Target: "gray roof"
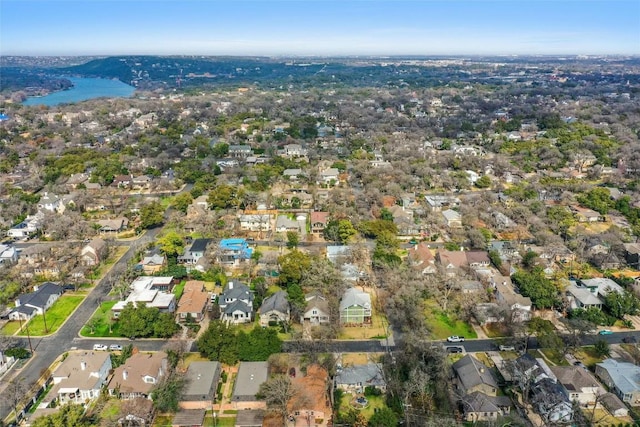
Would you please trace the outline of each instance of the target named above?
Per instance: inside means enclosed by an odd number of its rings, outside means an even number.
[[[235,423],[235,427],[262,427],[265,414],[265,411],[261,409],[252,409],[250,410],[246,410],[238,411]]]
[[[267,380],[268,376],[268,362],[241,362],[237,374],[232,397],[232,400],[256,400],[255,396],[258,392],[261,384]]]
[[[511,401],[509,397],[505,396],[489,396],[481,392],[476,391],[466,396],[463,400],[464,408],[465,412],[501,412],[500,408],[509,407],[511,406]]]
[[[340,311],[353,306],[359,306],[370,309],[372,307],[371,302],[371,296],[367,293],[355,288],[349,288],[344,294],[340,302]]]
[[[596,365],[607,371],[612,381],[619,390],[624,394],[640,391],[640,367],[628,362],[624,362],[613,359],[606,359]]]
[[[252,305],[246,304],[244,301],[240,300],[235,300],[234,302],[230,303],[224,307],[223,312],[226,314],[231,314],[236,311],[240,311],[244,313],[252,313],[253,309]]]
[[[176,413],[172,420],[171,426],[175,427],[183,427],[200,426],[204,425],[206,410],[204,409],[182,409]]]
[[[209,395],[213,385],[214,392],[218,381],[219,367],[219,363],[215,361],[195,361],[190,363],[186,373],[187,384],[183,394],[183,400],[204,400],[214,397]]]
[[[39,286],[37,291],[31,293],[19,295],[18,299],[21,305],[29,305],[34,307],[43,308],[47,302],[50,296],[56,294],[61,295],[63,292],[62,288],[54,283],[50,282],[46,282]]]
[[[480,384],[486,384],[497,389],[498,385],[494,377],[487,366],[472,356],[467,354],[466,356],[454,363],[452,367],[457,374],[465,390],[468,390]]]
[[[259,310],[260,314],[266,313],[270,311],[278,311],[282,313],[288,313],[290,309],[289,304],[287,297],[287,293],[284,291],[279,291],[264,300]]]
[[[365,365],[358,365],[346,367],[340,370],[337,374],[335,380],[337,385],[356,385],[361,384],[364,386],[371,386],[384,387],[386,384],[382,375],[382,365],[370,363]]]
[[[222,300],[229,298],[230,299],[247,299],[252,302],[254,297],[249,287],[241,282],[231,281],[225,288],[220,296]]]

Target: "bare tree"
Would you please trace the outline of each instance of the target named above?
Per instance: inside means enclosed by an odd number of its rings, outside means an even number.
[[[282,420],[282,424],[285,425],[287,419],[289,403],[296,393],[297,392],[297,388],[292,382],[290,378],[286,375],[275,375],[260,386],[259,395],[263,397],[266,401],[268,409],[280,415]]]

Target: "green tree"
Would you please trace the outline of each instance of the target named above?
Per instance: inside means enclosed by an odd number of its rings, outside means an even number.
[[[394,412],[390,408],[386,407],[382,407],[377,411],[369,418],[368,425],[370,427],[396,427],[398,424],[398,418]]]
[[[281,285],[286,286],[295,283],[300,283],[301,280],[305,271],[307,271],[311,264],[311,257],[308,255],[296,249],[294,249],[287,254],[283,255],[278,258],[278,262],[280,267],[280,275],[278,280]]]
[[[577,196],[577,200],[583,205],[598,212],[603,215],[607,214],[609,209],[615,205],[611,198],[609,191],[605,188],[599,187],[590,189],[588,192]]]
[[[484,175],[478,179],[475,183],[476,187],[484,189],[484,188],[488,188],[491,186],[492,182],[489,176],[485,175]]]
[[[638,299],[633,293],[625,290],[622,294],[615,291],[611,291],[606,295],[604,300],[606,309],[606,311],[616,318],[621,319],[626,315],[635,315],[640,307]]]
[[[174,316],[170,313],[159,313],[153,323],[153,336],[157,338],[169,338],[179,331],[180,327],[175,321]]]
[[[494,250],[492,250],[488,252],[489,256],[489,258],[493,264],[497,269],[500,269],[502,265],[502,260],[498,251]]]
[[[226,184],[222,184],[217,186],[214,190],[209,193],[208,200],[211,209],[217,210],[224,209],[228,209],[236,206],[237,202],[237,192],[235,187]]]
[[[184,241],[180,235],[175,231],[169,231],[162,236],[157,239],[157,241],[162,251],[169,257],[174,257],[183,252],[184,248]]]
[[[147,229],[155,227],[161,225],[164,221],[164,209],[159,201],[155,201],[143,206],[140,211],[140,227],[143,229]]]
[[[393,215],[391,211],[385,207],[381,209],[380,214],[380,218],[381,220],[393,222]]]
[[[191,193],[182,193],[175,196],[172,201],[171,204],[172,207],[182,212],[182,213],[186,213],[189,206],[193,201],[193,197]]]
[[[529,250],[523,255],[522,260],[522,264],[526,269],[530,269],[534,267],[535,265],[535,261],[538,256],[536,252]]]
[[[282,351],[282,341],[278,336],[277,329],[267,328],[262,328],[257,326],[247,334],[243,331],[239,331],[237,340],[243,344],[239,348],[239,359],[243,361],[266,361],[271,355]]]
[[[287,237],[287,248],[292,249],[297,247],[299,243],[299,236],[297,232],[293,231],[287,231],[286,235]]]
[[[551,281],[545,277],[543,271],[540,267],[536,267],[530,272],[522,270],[515,273],[512,277],[513,282],[517,285],[522,295],[529,297],[537,308],[550,308],[556,305],[559,297],[557,289]]]
[[[209,359],[232,365],[236,363],[239,359],[237,338],[235,328],[225,322],[218,320],[214,320],[209,323],[208,328],[200,337],[197,341],[197,347],[201,355]]]
[[[610,345],[603,339],[599,339],[595,342],[594,347],[594,349],[597,355],[602,358],[610,357],[611,353],[610,349]]]
[[[53,414],[37,418],[31,425],[34,427],[89,427],[93,425],[85,415],[85,410],[83,405],[79,404],[68,404],[62,406],[58,411]]]

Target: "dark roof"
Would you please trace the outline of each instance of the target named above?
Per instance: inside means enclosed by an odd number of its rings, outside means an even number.
[[[204,422],[206,410],[204,409],[193,409],[189,410],[181,410],[177,412],[173,418],[171,425],[175,427],[183,427],[200,426],[204,425]]]
[[[462,400],[465,412],[500,412],[500,408],[511,407],[511,400],[506,396],[489,396],[477,391],[468,395]]]
[[[248,299],[249,301],[253,301],[253,295],[251,292],[249,287],[241,282],[232,281],[227,284],[221,295],[221,300],[227,299]]]
[[[278,311],[282,313],[287,313],[289,310],[289,303],[287,299],[287,293],[284,291],[279,291],[264,300],[259,310],[261,314],[271,311]]]
[[[59,295],[63,293],[63,289],[59,286],[54,283],[50,282],[46,282],[39,286],[37,291],[31,293],[19,295],[18,299],[21,305],[28,305],[40,308],[43,308],[51,295]]]
[[[235,300],[235,301],[227,305],[223,310],[225,314],[231,314],[235,311],[239,310],[245,313],[251,313],[253,310],[252,305],[246,304],[244,301],[240,300]]]
[[[194,240],[190,248],[190,252],[204,252],[211,239],[209,239],[200,238]]]
[[[235,423],[235,427],[262,427],[265,414],[265,411],[260,409],[253,409],[251,410],[246,410],[238,411]]]
[[[268,378],[268,362],[241,362],[239,366],[234,387],[232,400],[236,401],[240,400],[245,401],[250,401],[257,400],[255,396],[258,392],[261,384],[265,382]]]
[[[494,388],[498,387],[496,380],[487,366],[470,355],[466,355],[461,359],[454,363],[452,366],[465,390],[468,390],[480,384],[485,384]]]

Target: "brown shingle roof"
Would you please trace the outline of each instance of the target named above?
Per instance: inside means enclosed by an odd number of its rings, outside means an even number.
[[[193,281],[187,281],[184,288],[184,292],[178,304],[176,312],[179,313],[200,313],[205,307],[209,298],[208,292],[204,291],[204,282],[192,280]]]
[[[166,368],[166,355],[163,351],[153,353],[138,353],[134,354],[123,364],[115,369],[113,376],[109,384],[109,389],[115,389],[118,385],[121,393],[139,393],[148,394],[155,385],[155,383],[143,381],[146,376],[154,378],[156,383],[164,373]]]

